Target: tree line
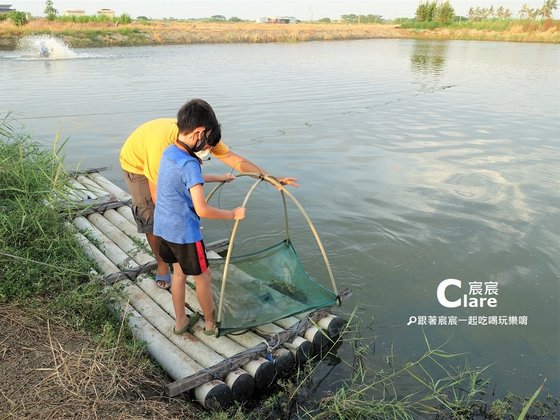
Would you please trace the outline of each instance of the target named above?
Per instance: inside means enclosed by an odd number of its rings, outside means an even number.
[[[454,9],[449,0],[441,2],[438,0],[428,0],[420,3],[416,11],[416,20],[419,22],[428,22],[447,23],[457,19]],[[469,9],[468,20],[477,21],[492,19],[511,19],[513,15],[510,9],[500,6],[496,8],[492,6],[488,8],[472,7]],[[546,19],[551,19],[553,12],[558,7],[557,0],[545,0],[542,8],[529,8],[526,3],[518,13],[520,19],[531,19],[535,20],[539,18]]]

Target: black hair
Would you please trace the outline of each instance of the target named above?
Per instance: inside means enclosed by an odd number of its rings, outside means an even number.
[[[208,137],[208,145],[215,146],[221,139],[221,129],[216,116],[211,106],[205,101],[201,99],[192,99],[182,106],[177,115],[177,125],[181,134],[188,134],[195,130],[198,127],[203,126],[206,131],[205,135]]]

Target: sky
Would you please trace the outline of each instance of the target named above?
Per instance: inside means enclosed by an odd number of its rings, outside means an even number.
[[[114,10],[117,15],[125,13],[132,17],[143,16],[154,19],[169,17],[180,18],[200,18],[223,14],[226,18],[235,17],[251,20],[266,16],[292,16],[301,20],[316,20],[326,17],[338,19],[345,14],[380,15],[386,19],[401,17],[413,17],[420,0],[282,0],[143,0],[53,0],[54,7],[62,14],[68,9],[82,9],[89,15],[96,14],[98,9],[107,8]],[[515,17],[525,3],[531,8],[541,8],[545,0],[450,0],[451,4],[454,8],[457,15],[467,16],[470,7],[508,7]],[[4,3],[12,4],[12,8],[30,13],[35,16],[44,16],[45,0],[0,0]],[[555,15],[556,19],[559,13],[557,9]]]

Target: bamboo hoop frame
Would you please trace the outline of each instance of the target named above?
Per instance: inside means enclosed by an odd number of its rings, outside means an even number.
[[[258,173],[244,173],[236,175],[237,177],[246,176],[258,179],[255,182],[250,188],[243,201],[241,207],[245,208],[251,196],[256,188],[261,182],[266,181],[280,191],[283,203],[286,232],[286,239],[289,240],[289,228],[286,196],[290,198],[305,219],[316,241],[324,260],[331,283],[338,302],[338,291],[332,270],[325,250],[317,232],[310,218],[304,208],[290,192],[275,178],[271,176]],[[217,332],[219,336],[219,325],[222,320],[223,300],[227,278],[228,269],[232,253],[233,253],[234,242],[240,220],[235,220],[230,237],[227,255],[225,261],[218,307],[217,323],[218,327]],[[222,182],[209,193],[206,199],[209,201],[218,190],[226,183]]]

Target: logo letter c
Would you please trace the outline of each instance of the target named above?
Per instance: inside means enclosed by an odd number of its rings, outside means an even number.
[[[461,306],[461,300],[459,299],[455,301],[450,301],[445,297],[445,292],[448,286],[452,285],[461,288],[462,284],[460,280],[454,279],[447,279],[442,281],[439,285],[437,289],[437,298],[440,304],[445,307],[450,308],[455,308]]]

